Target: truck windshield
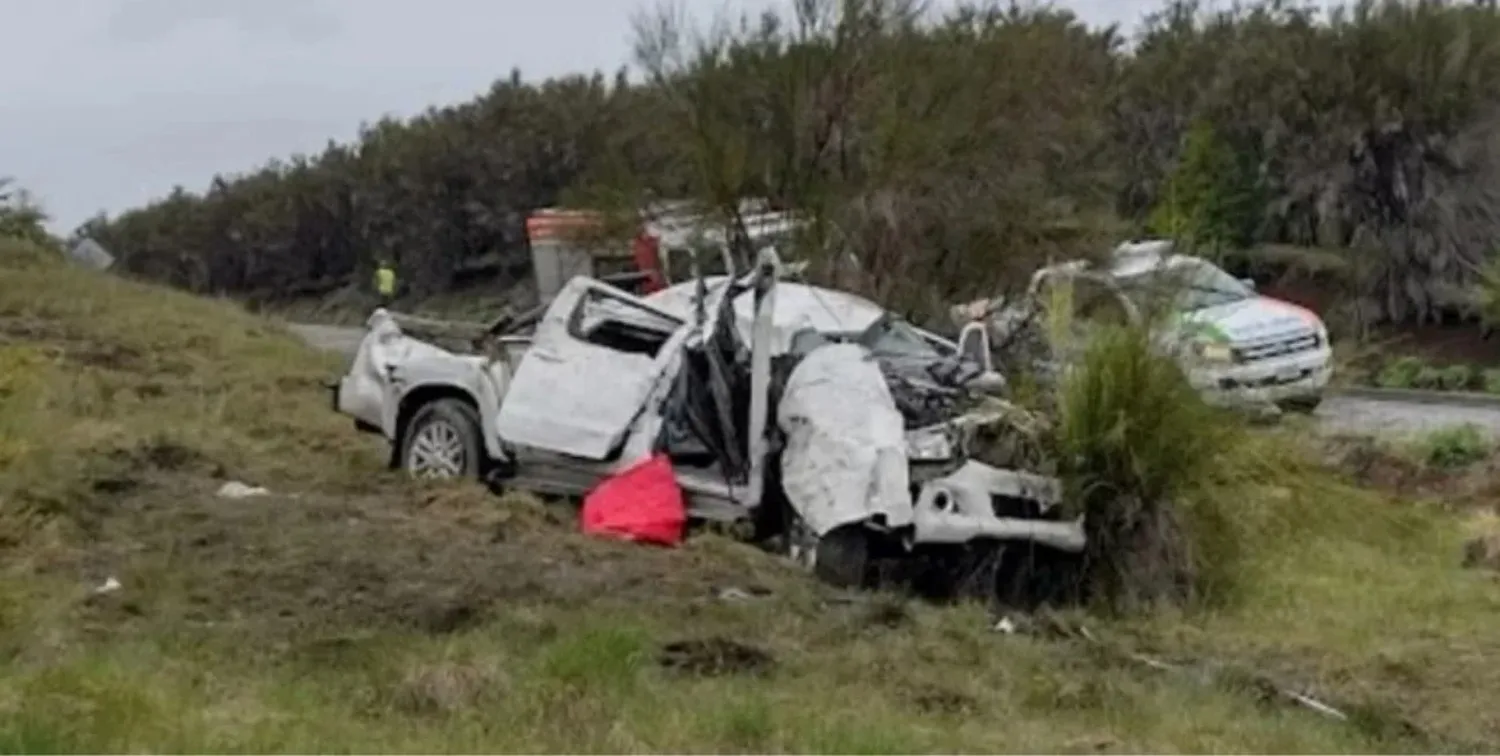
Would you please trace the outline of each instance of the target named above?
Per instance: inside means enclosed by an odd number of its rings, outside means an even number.
[[[663,250],[664,263],[668,284],[692,280],[692,264],[695,250],[687,247],[674,247]],[[708,277],[732,275],[733,271],[728,270],[721,248],[706,245],[696,250],[699,273]]]
[[[1143,273],[1119,279],[1121,284],[1134,298],[1155,301],[1169,301],[1178,311],[1194,311],[1249,299],[1255,295],[1253,290],[1209,261],[1190,258],[1179,258],[1171,264],[1151,269]]]
[[[691,280],[693,259],[695,251],[700,273],[709,277],[734,275],[737,271],[727,268],[729,260],[721,243],[706,241],[696,247],[675,246],[661,250],[668,283],[678,283]],[[784,254],[793,239],[790,230],[751,236],[751,258],[749,262],[736,260],[735,265],[749,270],[756,254],[768,247],[774,246]]]
[[[856,340],[875,354],[911,358],[939,359],[943,356],[932,342],[923,337],[919,331],[909,323],[887,313],[869,327],[864,333],[859,335]]]

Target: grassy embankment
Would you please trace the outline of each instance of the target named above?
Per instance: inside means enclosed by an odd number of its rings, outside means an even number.
[[[1500,590],[1489,577],[1457,567],[1463,528],[1453,513],[1356,488],[1317,466],[1289,434],[1252,438],[1199,494],[1222,502],[1230,516],[1201,547],[1225,575],[1208,607],[1133,621],[1074,614],[1110,644],[1267,675],[1359,710],[1350,723],[1258,700],[1255,687],[1152,672],[1075,641],[996,633],[982,611],[828,592],[761,552],[705,535],[674,551],[585,541],[566,522],[523,496],[494,500],[473,489],[416,489],[379,472],[383,450],[331,412],[318,381],[338,366],[272,325],[226,304],[61,267],[12,245],[0,250],[0,519],[0,749],[11,751],[439,751],[443,750],[1198,751],[1416,750],[1500,745]],[[762,650],[772,662],[755,673],[712,675],[711,654],[683,652],[675,669],[661,664],[663,643],[723,638]],[[230,500],[213,495],[230,478],[272,488],[268,497]],[[121,588],[98,596],[93,588],[113,575]],[[751,599],[720,599],[724,587],[743,588]]]

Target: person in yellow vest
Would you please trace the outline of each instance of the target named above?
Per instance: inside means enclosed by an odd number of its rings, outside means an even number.
[[[375,273],[375,288],[380,300],[380,307],[389,307],[394,298],[396,290],[396,276],[393,265],[387,260],[382,260],[378,263]]]

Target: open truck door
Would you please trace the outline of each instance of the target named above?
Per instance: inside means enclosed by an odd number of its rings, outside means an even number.
[[[532,447],[595,461],[609,460],[616,452],[674,354],[665,346],[686,324],[677,317],[619,289],[589,278],[575,276],[560,290],[538,324],[529,348],[515,371],[498,414],[497,431],[506,443]]]
[[[982,322],[968,322],[961,330],[958,341],[958,352],[962,358],[980,367],[982,371],[987,373],[993,371],[993,363],[988,328]]]

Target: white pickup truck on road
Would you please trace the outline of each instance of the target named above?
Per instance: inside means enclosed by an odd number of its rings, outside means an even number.
[[[1012,342],[1021,328],[1041,328],[1055,288],[1066,285],[1073,305],[1072,322],[1085,329],[1089,323],[1112,320],[1141,323],[1155,305],[1163,305],[1167,315],[1159,323],[1155,338],[1163,351],[1173,355],[1194,387],[1210,402],[1223,405],[1272,403],[1291,410],[1312,411],[1321,402],[1333,370],[1328,328],[1316,314],[1295,305],[1256,293],[1252,282],[1236,279],[1207,259],[1174,253],[1171,241],[1146,241],[1120,245],[1102,267],[1079,261],[1055,265],[1037,271],[1021,301],[988,300],[955,307],[954,316],[959,323],[987,321],[994,344]],[[1050,354],[1044,367],[1051,371],[1070,357]]]

